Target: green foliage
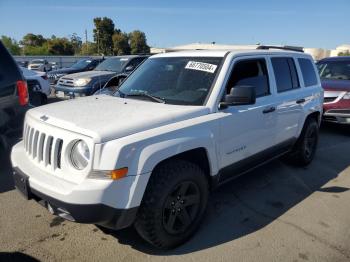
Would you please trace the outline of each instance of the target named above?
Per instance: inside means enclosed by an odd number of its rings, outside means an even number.
[[[24,46],[23,49],[23,54],[26,55],[49,55],[48,46],[48,45],[49,44],[45,43],[41,46]]]
[[[80,52],[79,54],[82,55],[97,55],[97,46],[96,44],[91,42],[86,42],[88,43],[83,43],[81,47]]]
[[[76,54],[80,53],[81,48],[82,46],[82,42],[81,37],[80,37],[75,33],[73,33],[70,37],[70,42],[73,46],[74,52]]]
[[[114,25],[113,21],[109,18],[105,17],[101,18],[102,17],[97,17],[93,19],[95,27],[93,31],[94,36],[94,40],[97,45],[98,52],[105,55],[112,55],[113,45],[112,37],[115,31]]]
[[[47,41],[43,36],[39,34],[40,35],[31,34],[33,33],[27,33],[20,42],[24,47],[32,46],[33,47],[43,46],[43,44]]]
[[[45,38],[39,34],[38,35],[31,33],[26,34],[19,43],[16,40],[6,36],[1,36],[1,40],[13,55],[18,55],[22,54],[27,55],[99,55],[121,55],[146,53],[150,52],[145,33],[141,31],[137,30],[128,34],[115,27],[114,23],[110,18],[104,17],[97,17],[93,19],[95,27],[93,31],[94,42],[83,43],[81,38],[75,32],[67,38],[65,37],[58,37],[52,34],[51,38]]]
[[[1,40],[4,45],[9,51],[12,55],[20,55],[21,53],[21,47],[20,49],[19,45],[16,40],[6,36],[1,36]]]
[[[131,50],[131,54],[139,54],[148,53],[150,52],[150,48],[147,44],[147,41],[145,33],[141,31],[137,30],[133,31],[134,32],[129,33],[130,45]]]
[[[48,42],[48,50],[49,54],[54,55],[74,55],[74,47],[70,40],[66,38],[55,38],[53,39],[49,39]]]
[[[130,50],[128,34],[127,33],[115,32],[112,38],[113,42],[113,54],[116,55],[126,55],[130,54]]]
[[[350,52],[348,49],[347,51],[338,53],[338,56],[350,56]]]

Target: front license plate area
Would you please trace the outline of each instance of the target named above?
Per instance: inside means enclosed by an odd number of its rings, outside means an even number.
[[[31,195],[28,176],[25,175],[16,171],[14,171],[13,174],[15,185],[15,186],[22,194],[27,200],[31,199]]]

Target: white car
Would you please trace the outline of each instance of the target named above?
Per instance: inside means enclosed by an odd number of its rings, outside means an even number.
[[[23,75],[27,81],[28,88],[29,94],[29,102],[31,105],[38,106],[45,104],[47,100],[47,97],[50,95],[51,91],[50,85],[46,73],[42,72],[35,71],[29,70],[23,67],[19,67],[22,71]]]
[[[28,66],[28,69],[31,70],[46,72],[51,71],[52,69],[52,67],[49,62],[45,59],[33,59]]]
[[[210,190],[279,156],[286,155],[295,164],[304,166],[309,164],[315,155],[322,112],[323,92],[312,56],[300,52],[267,49],[263,50],[173,52],[152,56],[127,77],[113,96],[99,95],[52,104],[29,110],[26,115],[24,127],[23,140],[13,147],[11,155],[15,185],[26,198],[38,200],[52,213],[72,221],[97,224],[116,229],[120,229],[133,225],[143,238],[158,248],[171,248],[183,243],[196,231],[204,214]]]

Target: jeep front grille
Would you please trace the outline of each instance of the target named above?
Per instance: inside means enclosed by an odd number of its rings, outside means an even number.
[[[58,168],[61,169],[61,164],[62,150],[63,140],[44,133],[39,131],[25,123],[24,129],[23,136],[24,145],[26,153],[35,161],[39,163],[43,163],[46,166],[50,166],[54,169]]]

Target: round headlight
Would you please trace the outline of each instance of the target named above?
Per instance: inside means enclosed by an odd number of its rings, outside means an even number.
[[[76,141],[72,148],[70,156],[71,162],[74,167],[79,170],[85,169],[87,165],[90,160],[90,152],[88,146],[83,140]]]

